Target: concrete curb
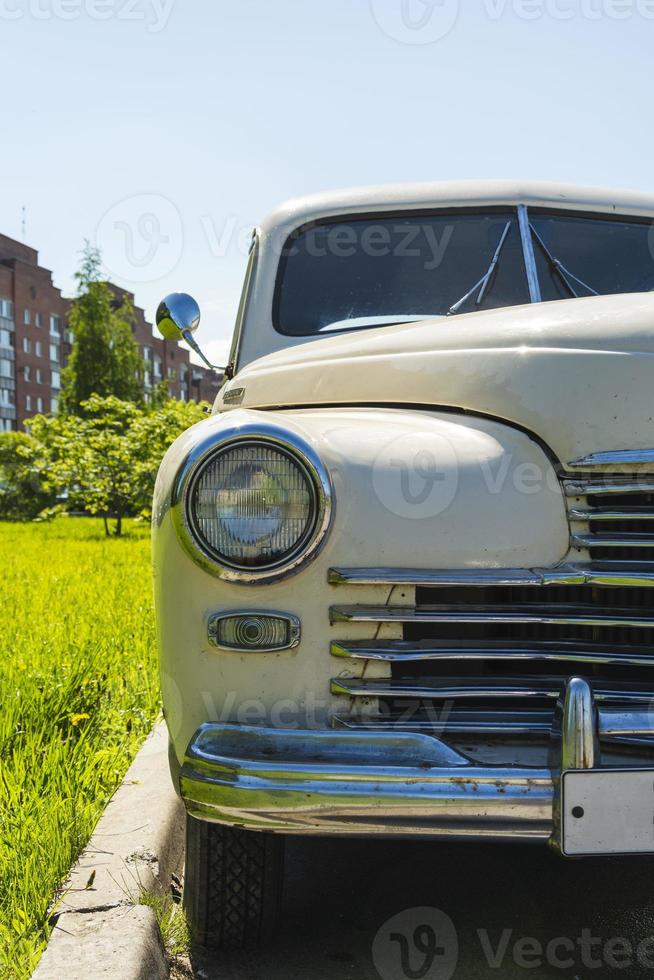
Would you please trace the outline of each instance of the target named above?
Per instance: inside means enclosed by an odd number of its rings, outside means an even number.
[[[59,916],[46,950],[33,976],[35,980],[86,980],[90,977],[130,980],[161,980],[169,976],[169,970],[155,918],[150,908],[136,904],[142,891],[168,893],[172,873],[179,873],[183,862],[184,838],[184,809],[173,789],[168,770],[168,738],[165,725],[160,724],[150,734],[97,825],[90,841],[72,870],[65,897],[58,908]],[[92,888],[85,887],[95,870]]]

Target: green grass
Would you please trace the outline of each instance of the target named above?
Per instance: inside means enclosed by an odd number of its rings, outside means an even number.
[[[189,951],[190,941],[188,926],[184,910],[181,904],[176,904],[169,895],[159,895],[144,891],[141,896],[139,904],[149,907],[153,912],[158,925],[164,947],[170,959],[182,956]]]
[[[60,518],[51,525],[0,524],[0,895],[0,978],[15,980],[30,977],[48,936],[48,907],[159,711],[150,573],[148,528],[130,523],[123,539],[105,539],[101,520]]]

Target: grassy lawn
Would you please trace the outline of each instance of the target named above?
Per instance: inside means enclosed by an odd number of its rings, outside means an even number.
[[[123,539],[105,539],[101,520],[62,518],[49,525],[0,524],[2,571],[0,578],[0,979],[21,980],[31,974],[47,938],[49,904],[158,713],[148,527],[129,524]]]

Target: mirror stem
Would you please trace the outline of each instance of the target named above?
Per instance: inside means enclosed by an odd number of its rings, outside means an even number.
[[[210,363],[195,340],[190,330],[186,329],[181,331],[182,336],[186,342],[196,353],[202,360],[207,367],[211,370],[224,373],[225,368],[214,365]]]

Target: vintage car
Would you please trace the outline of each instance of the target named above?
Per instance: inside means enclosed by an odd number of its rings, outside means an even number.
[[[186,909],[197,941],[225,948],[256,943],[270,931],[279,899],[284,836],[293,834],[548,842],[566,857],[654,852],[654,301],[654,198],[623,192],[493,182],[407,185],[350,191],[295,200],[273,213],[254,234],[226,378],[210,417],[186,431],[169,450],[158,476],[153,516],[154,565],[162,686],[173,779],[187,809]],[[162,301],[157,318],[163,335],[195,342],[200,309],[188,295],[176,293]]]

